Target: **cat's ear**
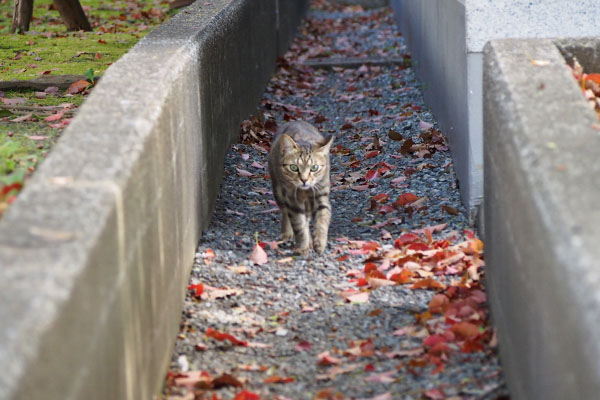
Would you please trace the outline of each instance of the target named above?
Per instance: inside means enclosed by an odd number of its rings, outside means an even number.
[[[334,135],[329,135],[318,142],[319,150],[325,153],[328,153],[332,144],[334,139]]]
[[[287,153],[291,151],[296,151],[300,150],[298,146],[294,140],[291,137],[286,134],[281,134],[280,142],[281,144],[281,153],[283,154]]]

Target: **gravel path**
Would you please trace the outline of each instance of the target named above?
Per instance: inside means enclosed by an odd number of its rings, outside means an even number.
[[[243,123],[240,143],[233,145],[227,157],[225,175],[212,221],[200,243],[163,397],[170,399],[434,399],[507,399],[507,393],[495,347],[495,331],[490,325],[483,284],[482,243],[472,234],[459,199],[453,166],[445,141],[424,103],[401,36],[396,32],[389,8],[365,11],[355,7],[343,8],[320,1],[314,4],[301,32],[267,88],[258,114]],[[279,219],[266,170],[266,150],[276,126],[289,119],[305,119],[335,136],[332,154],[332,220],[328,248],[324,255],[294,258],[289,243],[277,243]],[[401,59],[404,64],[314,69],[305,65],[313,60],[338,60],[345,57]],[[258,240],[265,249],[268,262],[251,255]]]

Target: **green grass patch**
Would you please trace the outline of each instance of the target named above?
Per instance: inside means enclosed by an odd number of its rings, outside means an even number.
[[[169,6],[168,0],[80,0],[94,32],[67,32],[58,12],[53,9],[52,0],[35,0],[33,18],[28,32],[14,34],[10,33],[14,0],[0,0],[0,81],[31,80],[44,75],[64,75],[68,74],[83,75],[92,71],[95,76],[101,76],[106,69],[153,29],[175,13]],[[70,95],[63,90],[45,94],[31,90],[0,92],[0,218],[29,177],[58,141],[64,128],[93,87],[80,94]]]

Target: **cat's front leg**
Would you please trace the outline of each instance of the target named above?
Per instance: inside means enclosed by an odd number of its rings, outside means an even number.
[[[282,213],[281,222],[281,240],[283,241],[287,241],[291,240],[294,236],[294,234],[290,220],[290,218],[287,210],[285,209],[281,209],[281,215]]]
[[[301,255],[307,255],[309,251],[310,247],[310,233],[309,224],[305,214],[303,213],[297,213],[291,212],[289,216],[295,239],[295,248],[294,253]]]
[[[324,251],[327,245],[328,233],[331,217],[331,206],[327,195],[324,194],[317,199],[317,202],[315,214],[315,224],[313,246],[315,251],[320,254]]]

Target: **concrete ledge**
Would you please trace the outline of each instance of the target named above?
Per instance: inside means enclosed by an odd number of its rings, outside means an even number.
[[[600,319],[598,313],[600,309],[600,247],[597,242],[600,235],[600,165],[597,161],[600,139],[595,112],[589,108],[561,53],[581,60],[588,72],[600,71],[600,39],[569,40],[502,40],[490,42],[485,48],[483,87],[484,91],[485,221],[487,276],[492,314],[499,331],[501,356],[513,399],[595,399],[600,391]]]
[[[576,2],[566,2],[562,0],[531,0],[523,1],[501,0],[480,0],[476,1],[456,0],[391,0],[399,28],[406,38],[419,79],[424,82],[424,97],[448,138],[460,186],[462,199],[474,220],[483,196],[483,188],[482,57],[483,46],[489,40],[503,38],[527,38],[580,37],[600,34],[600,8],[595,0],[583,0]]]
[[[207,225],[220,182],[224,155],[239,131],[239,123],[253,111],[274,68],[277,53],[288,44],[307,2],[298,0],[296,7],[279,7],[276,0],[256,2],[251,0],[217,0],[196,3],[150,34],[108,70],[52,152],[0,223],[0,383],[0,399],[148,399],[160,389],[179,322],[185,289],[201,229]],[[277,10],[287,29],[277,30]]]

